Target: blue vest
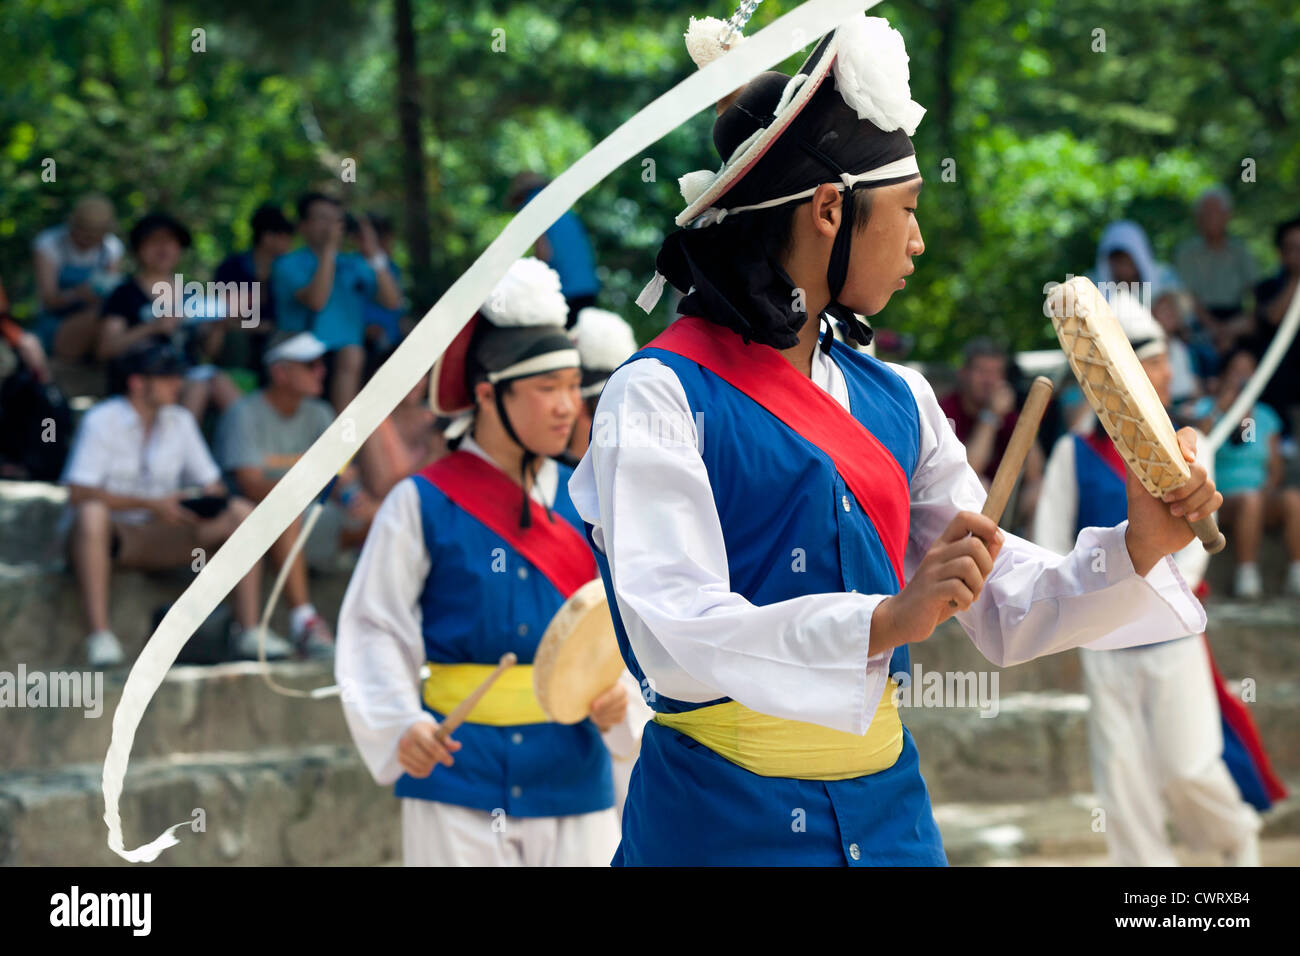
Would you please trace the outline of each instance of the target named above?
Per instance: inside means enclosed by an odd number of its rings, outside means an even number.
[[[1076,537],[1084,527],[1112,527],[1127,519],[1127,499],[1124,479],[1109,466],[1083,437],[1076,434],[1072,436],[1074,444],[1076,481],[1078,497],[1075,532]]]
[[[531,663],[545,628],[565,599],[552,583],[504,539],[454,503],[426,478],[413,476],[419,494],[424,538],[432,565],[420,598],[426,659],[436,662],[494,664],[506,651],[513,651],[521,664]],[[565,816],[602,810],[614,806],[610,758],[597,727],[589,719],[575,725],[545,723],[500,727],[465,722],[453,735],[462,745],[451,767],[439,765],[423,780],[405,774],[395,784],[395,795],[436,801],[519,817]],[[557,463],[560,471],[554,512],[580,530],[582,525],[566,489],[571,469]],[[426,707],[439,721],[444,716]]]
[[[845,781],[814,781],[759,776],[730,762],[685,735],[652,722],[647,725],[624,810],[622,842],[615,865],[943,865],[946,861],[910,733],[904,728],[904,748],[893,768]],[[658,348],[643,348],[628,361],[653,356],[673,370],[685,391],[692,414],[704,413],[701,446],[724,536],[732,589],[758,606],[804,595],[846,591],[893,594],[900,588],[879,536],[828,456],[733,386],[690,360]],[[919,456],[919,413],[909,386],[884,364],[835,342],[831,356],[846,376],[852,414],[885,446],[910,481]],[[634,676],[647,686],[619,615],[605,556],[593,548],[605,584],[623,657]],[[647,692],[647,703],[658,712],[680,712],[723,701],[687,702]],[[891,673],[910,670],[905,646],[891,657]]]

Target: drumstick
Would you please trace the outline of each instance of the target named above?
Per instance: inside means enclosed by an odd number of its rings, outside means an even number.
[[[982,514],[998,524],[1013,488],[1023,468],[1024,462],[1034,441],[1046,407],[1053,390],[1052,382],[1044,376],[1039,376],[1033,381],[989,490]],[[950,600],[950,607],[957,607],[956,602]]]
[[[981,514],[999,523],[1013,488],[1022,470],[1025,460],[1034,441],[1046,407],[1053,391],[1052,381],[1043,376],[1038,376],[1032,384],[990,488]]]
[[[452,710],[440,724],[435,733],[435,738],[440,742],[444,740],[457,729],[498,678],[508,669],[518,663],[515,653],[508,652],[500,658],[497,666],[474,691]]]

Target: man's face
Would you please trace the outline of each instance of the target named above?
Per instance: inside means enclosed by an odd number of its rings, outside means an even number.
[[[144,399],[146,404],[155,409],[178,403],[183,383],[183,377],[179,375],[158,375],[156,376],[144,376]]]
[[[83,250],[96,249],[102,242],[108,230],[100,226],[77,223],[69,224],[68,236],[76,247]]]
[[[1283,234],[1279,250],[1282,266],[1291,275],[1300,274],[1300,228],[1290,228]]]
[[[1108,260],[1114,282],[1132,283],[1140,281],[1140,275],[1134,260],[1128,252],[1121,250],[1116,250],[1109,253]]]
[[[1151,357],[1141,359],[1141,363],[1157,393],[1163,406],[1168,406],[1171,401],[1172,370],[1169,361],[1167,351]]]
[[[883,309],[894,293],[904,287],[904,277],[914,271],[913,258],[923,253],[925,248],[916,215],[916,208],[922,180],[915,180],[874,189],[872,211],[865,228],[853,236],[848,274],[839,298],[844,305],[863,315],[875,315]]]
[[[318,358],[308,362],[286,361],[275,363],[276,372],[275,377],[279,384],[292,393],[301,397],[318,397],[323,393],[325,372],[324,358]]]
[[[978,407],[986,407],[990,404],[997,389],[1006,381],[1005,372],[1005,360],[998,356],[983,355],[972,358],[959,374],[958,380],[964,399]]]
[[[334,239],[342,237],[344,220],[343,210],[335,204],[325,200],[316,200],[309,205],[306,216],[301,220],[299,227],[305,242],[313,248],[320,248]]]
[[[276,257],[286,254],[292,248],[294,239],[292,233],[269,232],[262,235],[261,246],[271,255]]]
[[[144,237],[135,253],[143,272],[159,275],[169,275],[173,273],[180,260],[183,251],[179,239],[168,229],[159,229]]]
[[[1222,237],[1226,232],[1227,225],[1230,215],[1222,200],[1212,196],[1202,202],[1198,210],[1197,219],[1198,229],[1203,237],[1216,239]]]
[[[526,378],[515,382],[503,400],[511,424],[522,443],[542,455],[552,456],[561,454],[567,446],[581,405],[581,370],[572,368]]]

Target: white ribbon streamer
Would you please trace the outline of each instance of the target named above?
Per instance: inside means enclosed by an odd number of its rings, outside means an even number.
[[[1206,440],[1211,453],[1215,453],[1239,426],[1241,421],[1253,406],[1256,400],[1273,375],[1300,327],[1300,289],[1292,297],[1282,321],[1252,377],[1242,389],[1237,398],[1212,429]]]
[[[170,831],[137,850],[125,850],[119,807],[131,747],[143,713],[182,647],[198,627],[338,471],[397,404],[417,384],[510,268],[576,200],[625,162],[739,86],[793,54],[795,38],[820,37],[850,17],[875,5],[880,0],[809,0],[706,67],[695,72],[632,117],[534,197],[424,317],[371,380],[235,531],[170,609],[130,670],[114,715],[111,741],[105,758],[102,783],[109,848],[129,862],[149,862],[177,841]]]

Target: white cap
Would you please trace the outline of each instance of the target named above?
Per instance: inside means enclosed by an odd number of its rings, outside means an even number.
[[[310,362],[324,355],[328,350],[327,346],[310,332],[301,332],[282,341],[268,349],[264,355],[263,362],[267,366],[280,361]]]

